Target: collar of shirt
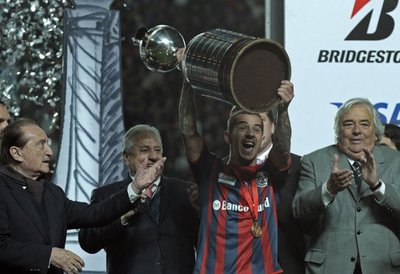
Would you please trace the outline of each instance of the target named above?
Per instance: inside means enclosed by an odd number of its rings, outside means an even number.
[[[273,146],[273,144],[271,144],[271,146],[266,150],[257,156],[257,163],[260,164],[264,162],[268,157],[269,154]]]

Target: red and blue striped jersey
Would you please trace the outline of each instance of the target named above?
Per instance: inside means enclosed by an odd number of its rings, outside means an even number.
[[[202,155],[197,162],[191,164],[191,168],[196,181],[199,185],[200,197],[200,209],[201,219],[197,251],[197,257],[194,274],[246,274],[283,273],[278,261],[277,218],[273,184],[274,180],[284,179],[286,172],[271,171],[266,162],[265,166],[243,167],[225,164],[222,160],[218,159],[206,149],[203,149]],[[258,198],[257,213],[256,219],[252,214],[249,199],[243,194],[251,188],[252,184],[257,184],[256,190]],[[251,230],[255,218],[262,229],[262,236],[258,238],[252,235]]]

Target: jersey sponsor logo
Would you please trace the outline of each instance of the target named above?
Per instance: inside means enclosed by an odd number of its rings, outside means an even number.
[[[234,186],[236,182],[236,179],[222,172],[219,172],[218,177],[218,183],[221,183],[226,184],[232,186]]]
[[[214,200],[213,205],[213,209],[216,211],[222,210],[223,211],[245,212],[249,212],[249,207],[246,205],[241,205],[229,202],[230,201],[222,200],[223,201],[218,200]],[[265,202],[261,204],[258,205],[258,212],[264,211],[266,207],[267,208],[270,207],[269,197],[266,197]]]

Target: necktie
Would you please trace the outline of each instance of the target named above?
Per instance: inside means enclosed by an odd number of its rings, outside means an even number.
[[[160,204],[159,193],[160,192],[157,185],[155,184],[153,184],[151,185],[145,189],[145,193],[147,197],[146,200],[146,201],[148,204],[151,212],[157,221],[158,220],[159,214],[159,208]]]
[[[157,190],[154,194],[153,198],[150,201],[150,208],[153,215],[158,222],[159,220],[159,216],[160,198],[160,191]]]
[[[357,161],[355,161],[352,166],[353,166],[354,178],[358,192],[360,189],[362,179],[361,168],[361,164]]]
[[[153,194],[155,190],[158,187],[153,183],[144,190],[146,196],[150,199],[153,197]]]

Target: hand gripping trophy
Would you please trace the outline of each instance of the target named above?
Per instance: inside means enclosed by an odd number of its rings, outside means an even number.
[[[146,67],[153,71],[162,72],[168,72],[177,68],[182,71],[184,76],[194,89],[204,95],[236,105],[250,112],[263,112],[272,108],[280,101],[276,93],[282,80],[290,80],[291,67],[288,55],[281,45],[269,39],[258,38],[223,29],[215,29],[197,35],[187,45],[179,31],[169,25],[159,25],[148,30],[144,28],[139,29],[132,40],[135,45],[139,46],[140,56]]]

